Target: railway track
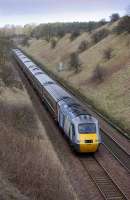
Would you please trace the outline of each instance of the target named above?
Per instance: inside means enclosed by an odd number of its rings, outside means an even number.
[[[35,63],[36,63],[48,73],[50,73],[53,79],[55,79],[67,90],[78,99],[81,104],[84,105],[85,109],[87,109],[88,113],[94,116],[100,121],[101,127],[101,131],[102,139],[103,143],[105,146],[112,154],[122,165],[130,174],[130,141],[126,136],[125,138],[125,134],[123,135],[122,136],[123,130],[118,129],[115,125],[99,113],[93,109],[91,105],[88,104],[84,98],[77,93],[76,94],[76,90],[72,89],[69,85],[66,84],[55,75],[51,72],[50,72],[44,67],[34,59],[33,59]],[[116,134],[113,134],[114,133]]]
[[[120,133],[123,131],[120,131],[112,125],[112,123],[105,119],[100,113],[93,111],[92,106],[88,105],[87,102],[70,88],[66,85],[59,81],[63,87],[69,91],[73,96],[75,96],[88,112],[90,114],[97,118],[100,122],[101,126],[100,133],[101,131],[102,140],[103,144],[112,154],[121,164],[128,172],[129,174],[130,172],[130,141],[126,136],[125,138],[125,134],[123,135]],[[108,128],[105,127],[107,126],[103,124],[107,124]],[[118,142],[118,138],[121,138],[119,139],[120,143]],[[126,141],[123,143],[122,139]],[[113,134],[115,131],[115,137]],[[54,78],[53,75],[52,78]],[[129,150],[129,152],[126,151]],[[126,143],[127,145],[125,145]],[[127,146],[127,148],[125,147]]]
[[[105,146],[113,155],[123,166],[128,172],[129,174],[130,172],[130,155],[122,148],[121,147],[115,140],[108,135],[102,130],[101,130],[100,134],[101,132],[102,141]]]
[[[99,113],[94,111],[92,107],[74,91],[69,86],[65,84],[60,80],[58,78],[58,82],[73,95],[77,98],[82,105],[84,105],[85,109],[87,109],[88,113],[93,115],[94,116],[98,119],[99,119],[101,126],[101,131],[102,139],[103,143],[116,159],[124,166],[126,170],[130,173],[130,150],[129,140],[128,140],[123,136],[122,136],[120,131],[119,131],[111,125],[108,120],[107,120]],[[34,59],[33,59],[35,63],[37,63],[42,69],[42,65],[39,63]],[[52,78],[56,80],[56,76],[55,75],[51,73]],[[43,69],[47,72],[48,74],[48,70]],[[118,140],[119,137],[120,143],[116,140]],[[115,137],[113,133],[117,133],[115,135]],[[123,141],[123,140],[125,140],[124,144]],[[126,151],[129,150],[129,152]],[[108,128],[106,127],[108,126]],[[127,145],[127,149],[126,147]],[[107,123],[107,126],[106,125]]]
[[[98,188],[102,195],[105,200],[123,200],[128,199],[125,196],[118,187],[113,181],[102,166],[99,163],[96,159],[97,158],[90,156],[92,157],[86,158],[81,159],[80,157],[80,160],[85,169],[95,184]]]
[[[109,124],[107,125],[111,127],[110,129],[109,127],[107,131],[107,128],[103,128],[102,125],[102,123],[104,127],[104,123],[109,123],[105,121],[106,122],[101,122],[101,126],[100,131],[102,139],[102,143],[122,165],[126,170],[130,173],[130,142],[126,137],[122,136],[120,132],[118,133],[117,133],[118,131],[111,126],[111,124]],[[89,104],[88,106],[85,101],[80,98],[79,97],[78,95],[74,95],[74,94],[71,89],[70,91],[71,93],[78,98],[81,103],[85,105],[84,106],[87,110],[89,114],[91,114],[99,119],[99,120],[104,121],[104,119],[96,113],[90,110]],[[121,138],[120,141],[123,140],[125,140],[127,143],[127,147],[129,144],[129,152],[126,151],[126,149],[125,142],[122,146],[116,139],[117,137],[119,137]],[[116,133],[116,138],[114,138],[113,133],[114,132],[116,132]],[[64,87],[67,89],[69,88]],[[112,132],[111,130],[112,129]]]
[[[81,157],[78,158],[86,173],[86,177],[83,177],[87,180],[86,184],[88,184],[87,174],[89,174],[90,177],[92,181],[98,189],[101,194],[102,198],[106,199],[107,200],[123,199],[127,199],[124,194],[120,191],[119,187],[114,183],[105,170],[98,162],[95,157],[90,158],[87,156],[83,156],[83,158]],[[61,159],[64,164],[65,165],[69,165],[66,163],[71,163],[71,165],[73,165],[78,162],[77,159],[77,155],[76,158],[72,155],[70,156],[69,154],[67,151],[66,146],[64,150],[63,148],[63,151],[68,156],[67,159],[67,162],[64,160],[66,160],[65,158],[63,159],[62,157]],[[78,178],[80,181],[81,171],[81,169],[79,175],[75,174],[72,183],[73,181],[76,186],[74,187],[77,187],[77,182]],[[64,144],[60,145],[59,156],[63,157],[61,154]],[[82,194],[86,195],[86,191],[87,191],[84,186],[82,186],[83,192],[82,190]],[[71,166],[71,170],[72,168],[74,173],[75,169],[77,169],[78,171],[78,164],[77,166]],[[61,140],[63,139],[58,136],[57,135],[57,140],[59,137],[59,140],[57,141],[58,145],[58,147],[60,143],[58,142],[61,138]],[[102,199],[97,196],[95,196],[95,199]],[[21,75],[21,69],[17,68]],[[51,137],[54,139],[54,135],[53,133]],[[39,107],[40,111],[39,112],[41,116],[41,109]],[[57,144],[55,144],[56,149],[57,148]],[[22,74],[24,78],[23,71],[22,73]],[[69,156],[71,158],[69,161]],[[39,106],[41,104],[40,102]],[[56,140],[54,141],[55,143],[56,141]],[[94,190],[94,189],[95,188],[91,189]],[[26,79],[25,77],[24,80]],[[27,82],[29,81],[24,81]],[[93,186],[88,186],[91,187]],[[89,198],[92,199],[94,198]],[[32,87],[31,85],[30,87]],[[79,176],[79,178],[77,177]],[[42,105],[41,106],[42,108]],[[72,158],[73,157],[73,160]],[[71,178],[71,175],[70,176]],[[75,176],[76,175],[76,178]],[[80,185],[80,182],[79,183]],[[83,198],[84,200],[84,197]]]
[[[127,171],[129,174],[130,172],[130,153],[129,155],[130,149],[130,145],[128,144],[126,145],[129,145],[129,152],[126,151],[125,142],[122,146],[114,137],[113,134],[114,130],[116,132],[115,136],[118,137],[118,135],[121,139],[119,140],[123,140],[123,139],[128,143],[130,143],[130,141],[125,137],[119,132],[120,133],[117,133],[117,130],[112,127],[111,124],[109,124],[107,125],[111,127],[110,129],[109,127],[107,132],[107,128],[105,128],[104,123],[109,123],[105,121],[106,122],[101,122],[101,126],[100,131],[103,145],[109,150],[112,154],[121,164]],[[84,105],[84,108],[87,109],[88,113],[91,114],[97,118],[102,121],[105,120],[102,117],[90,110],[90,106],[86,104],[86,102],[80,98],[79,97],[78,95],[75,95],[73,91],[67,87],[63,85],[65,89],[68,89],[74,96],[78,98],[79,102],[83,105]],[[102,125],[103,124],[104,127],[103,128]],[[111,130],[112,129],[112,132]]]

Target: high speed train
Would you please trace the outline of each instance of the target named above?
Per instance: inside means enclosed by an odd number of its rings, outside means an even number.
[[[50,77],[49,77],[47,73],[42,70],[29,58],[20,50],[18,49],[13,49],[12,51],[15,58],[29,80],[40,96],[42,100],[47,106],[49,110],[54,116],[64,133],[68,138],[71,145],[78,152],[85,152],[83,153],[90,152],[96,152],[99,147],[100,141],[99,124],[97,119],[87,113],[87,112],[83,107],[76,99],[74,96],[73,96],[68,92],[54,80]]]

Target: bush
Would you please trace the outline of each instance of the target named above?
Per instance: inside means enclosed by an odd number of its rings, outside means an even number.
[[[93,74],[91,78],[91,80],[95,82],[95,81],[98,82],[96,81],[101,82],[104,80],[105,72],[103,68],[98,64],[95,69],[94,68]]]
[[[108,23],[105,19],[101,19],[98,24],[100,25],[98,26],[103,26]]]
[[[3,65],[2,67],[1,65],[0,78],[3,82],[5,85],[5,86],[10,88],[15,87],[19,89],[23,89],[23,87],[21,81],[16,78],[16,75],[11,66],[7,65]]]
[[[109,47],[110,48],[108,48],[103,51],[103,55],[104,59],[108,60],[112,57],[112,53],[113,49]]]
[[[130,33],[130,16],[124,16],[119,22],[117,26],[113,29],[113,32],[117,34],[120,34],[124,32]]]
[[[81,42],[78,48],[78,52],[80,53],[84,51],[89,47],[89,43],[88,42],[84,40],[84,41]]]
[[[51,48],[54,49],[56,47],[57,43],[56,39],[52,39],[51,42]]]
[[[12,42],[10,38],[6,37],[1,37],[0,35],[0,54],[6,54],[7,55],[9,51],[7,51],[11,48],[9,47],[12,47]]]
[[[80,34],[80,32],[79,31],[75,31],[71,34],[70,39],[71,41],[77,38]]]
[[[109,30],[104,28],[105,29],[100,30],[92,35],[91,40],[92,38],[92,41],[94,44],[97,43],[109,35]]]
[[[76,73],[79,72],[81,65],[81,64],[78,53],[76,52],[72,53],[70,55],[70,60],[69,64],[71,69],[74,69]]]
[[[11,126],[17,130],[28,135],[33,135],[33,131],[35,132],[37,131],[36,127],[37,123],[34,111],[33,112],[32,108],[27,105],[16,105],[8,104],[2,101],[0,101],[0,108],[1,106],[0,113],[0,118],[3,123],[6,124],[6,127],[11,127]]]
[[[20,108],[14,104],[7,104],[7,102],[0,102],[0,164],[1,170],[8,180],[19,189],[22,194],[26,195],[29,199],[34,200],[41,200],[46,199],[50,200],[63,199],[73,199],[73,193],[69,192],[69,187],[66,189],[68,185],[68,181],[65,179],[66,175],[62,169],[59,163],[54,164],[54,159],[50,159],[54,156],[58,160],[53,149],[50,144],[48,139],[44,138],[44,129],[42,133],[35,117],[35,113],[33,113],[32,107],[27,107],[30,105],[23,106],[22,107],[20,103]],[[12,195],[15,191],[8,195],[4,194],[5,198],[0,198],[1,199],[23,199],[21,198],[16,198]],[[16,123],[21,119],[21,131],[19,132],[12,122]],[[30,136],[24,134],[22,129],[26,125],[28,126],[27,130],[30,130]],[[9,193],[7,186],[6,189],[7,194]],[[17,120],[16,116],[18,115],[19,120]],[[22,119],[24,114],[24,120]],[[15,118],[17,122],[14,122]],[[15,113],[17,109],[17,114]],[[21,110],[23,112],[20,114]]]
[[[58,37],[61,38],[65,36],[65,31],[59,30],[57,34]]]
[[[25,36],[24,37],[21,43],[22,46],[26,46],[29,47],[29,37]]]
[[[119,20],[120,19],[120,15],[117,13],[113,13],[110,17],[110,19],[112,23]]]

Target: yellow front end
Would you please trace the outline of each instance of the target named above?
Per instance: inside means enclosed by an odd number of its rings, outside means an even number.
[[[83,133],[85,134],[80,134],[80,145],[79,143],[80,147],[80,152],[96,152],[98,148],[99,144],[99,139],[96,133],[89,133],[91,134],[87,133],[88,134]]]

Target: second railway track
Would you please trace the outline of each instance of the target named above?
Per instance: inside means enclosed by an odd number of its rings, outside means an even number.
[[[116,141],[109,136],[103,131],[101,129],[101,135],[103,143],[106,147],[113,155],[124,167],[128,172],[129,174],[130,172],[130,155],[125,151],[120,146]]]
[[[79,102],[84,105],[84,106],[87,110],[89,114],[91,114],[100,120],[101,127],[101,131],[102,139],[103,143],[112,154],[122,165],[130,174],[130,144],[129,146],[130,141],[120,133],[122,132],[120,131],[113,126],[112,127],[112,123],[109,123],[109,120],[107,120],[99,113],[94,111],[90,105],[81,97],[72,89],[62,81],[59,79],[58,78],[58,82],[73,95],[78,99],[79,99]],[[34,59],[34,60],[42,69],[42,65],[40,64]],[[54,74],[51,73],[52,78],[56,78]],[[48,73],[48,70],[46,69],[47,70],[43,69]]]
[[[130,144],[129,146],[130,140],[125,137],[125,133],[124,136],[121,134],[122,130],[120,131],[114,125],[114,124],[107,119],[99,113],[93,109],[91,105],[88,104],[84,98],[78,94],[75,89],[73,89],[66,84],[64,82],[51,72],[49,71],[44,67],[44,69],[46,72],[51,74],[52,78],[56,79],[56,77],[58,78],[58,82],[67,90],[78,99],[80,103],[84,105],[84,106],[87,110],[89,114],[91,114],[97,118],[100,122],[101,124],[101,133],[103,138],[103,142],[104,144],[114,156],[126,169],[129,173],[130,171]],[[34,59],[33,59],[35,63],[39,65],[42,69],[43,67],[43,65],[38,62]],[[117,141],[119,137],[120,143],[118,142]],[[126,142],[121,142],[124,140]],[[31,57],[28,55],[27,53],[28,57]],[[113,132],[115,133],[113,136]],[[115,136],[115,140],[114,138]],[[112,142],[112,146],[111,144]]]
[[[94,183],[97,187],[102,195],[104,199],[110,200],[121,199],[126,199],[125,195],[123,194],[117,185],[113,181],[109,176],[105,170],[100,165],[96,160],[95,158],[83,157],[83,159],[81,158],[79,158],[82,163],[83,166],[85,170],[89,175]],[[108,139],[103,138],[104,141]],[[111,146],[110,143],[109,145]],[[122,161],[123,163],[123,160]]]
[[[123,135],[121,135],[121,131],[119,131],[111,125],[112,124],[108,122],[110,121],[105,120],[102,115],[93,111],[90,105],[87,104],[85,100],[81,99],[83,98],[81,97],[70,88],[66,85],[60,81],[58,82],[74,96],[78,99],[81,104],[87,109],[88,113],[91,114],[100,120],[101,126],[101,130],[100,128],[102,138],[102,142],[105,146],[112,154],[122,165],[128,172],[129,174],[130,172],[130,144],[129,146],[130,140],[128,139]],[[118,140],[118,136],[119,137],[122,144],[117,141]],[[108,128],[107,130],[105,123],[106,125],[107,123]],[[122,140],[126,141],[123,144]],[[114,137],[113,132],[115,132],[115,136]],[[53,78],[53,73],[52,76]],[[126,151],[129,150],[128,152]],[[126,143],[127,145],[125,145]],[[125,147],[127,146],[127,148]]]
[[[105,200],[125,200],[126,198],[125,196],[118,187],[113,181],[104,169],[98,162],[95,158],[91,156],[92,157],[86,158],[80,158],[80,160],[82,164],[87,172],[98,188]]]

